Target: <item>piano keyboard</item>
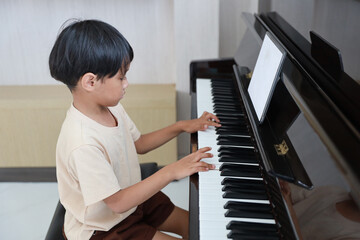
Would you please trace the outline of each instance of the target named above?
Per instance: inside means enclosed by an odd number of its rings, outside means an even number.
[[[239,100],[234,91],[233,82],[224,80],[197,79],[197,114],[199,118],[204,111],[212,112],[218,116],[222,124],[221,128],[210,127],[205,131],[198,131],[198,148],[211,147],[212,158],[202,160],[215,165],[217,169],[206,172],[199,172],[199,235],[200,240],[243,239],[279,239],[275,222],[266,192],[264,181],[260,172],[258,159],[241,109]]]

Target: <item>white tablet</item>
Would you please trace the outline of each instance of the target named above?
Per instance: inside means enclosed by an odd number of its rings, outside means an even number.
[[[264,38],[256,63],[248,89],[249,94],[255,110],[257,116],[260,122],[263,122],[271,97],[273,91],[276,84],[283,60],[285,57],[285,51],[268,32],[267,32]]]

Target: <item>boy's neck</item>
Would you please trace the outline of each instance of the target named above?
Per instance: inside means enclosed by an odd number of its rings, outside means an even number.
[[[73,95],[73,106],[79,111],[91,119],[106,127],[116,127],[117,125],[117,121],[108,108],[109,107],[99,105],[91,101],[87,101],[82,99],[74,94]]]

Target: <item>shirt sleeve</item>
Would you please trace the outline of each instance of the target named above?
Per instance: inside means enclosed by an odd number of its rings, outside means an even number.
[[[110,163],[106,159],[103,152],[99,148],[90,145],[86,145],[78,148],[73,151],[70,157],[70,167],[73,174],[77,176],[81,192],[83,196],[85,205],[88,206],[97,202],[101,201],[115,193],[121,189],[112,167]]]

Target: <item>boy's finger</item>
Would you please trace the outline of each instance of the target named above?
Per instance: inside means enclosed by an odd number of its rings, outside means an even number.
[[[204,153],[201,158],[201,159],[206,158],[212,158],[213,156],[213,154],[211,153]]]
[[[211,113],[206,112],[205,117],[207,120],[211,120],[216,122],[220,122],[219,118],[215,115]]]
[[[198,150],[198,151],[203,153],[211,150],[213,148],[209,147],[204,147],[199,149]]]
[[[212,120],[216,120],[214,121],[219,123],[220,121],[218,117],[216,115],[212,114],[211,115]]]
[[[204,162],[200,162],[200,165],[197,166],[198,171],[206,171],[215,169],[215,165],[212,164],[208,164]]]
[[[217,122],[209,121],[206,123],[210,126],[222,127],[221,126],[221,124]]]

